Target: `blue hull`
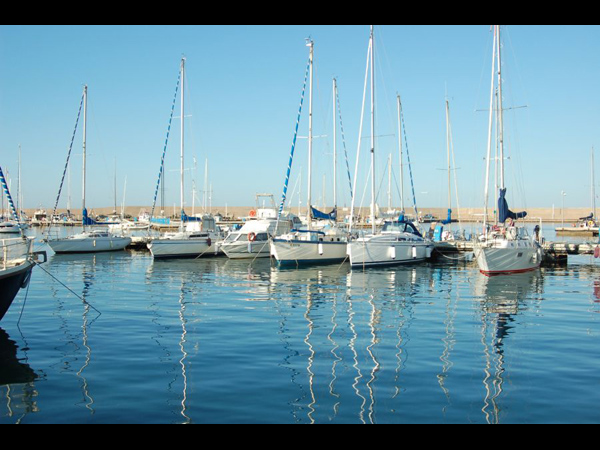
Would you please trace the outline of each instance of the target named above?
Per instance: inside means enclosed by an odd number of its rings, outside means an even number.
[[[21,270],[6,276],[0,275],[0,319],[1,321],[10,307],[14,299],[22,287],[26,286],[32,271],[34,265],[27,265]]]

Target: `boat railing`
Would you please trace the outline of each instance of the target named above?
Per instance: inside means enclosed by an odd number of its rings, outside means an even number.
[[[11,239],[0,239],[0,268],[3,270],[21,264],[26,261],[31,250],[32,239],[15,238]]]

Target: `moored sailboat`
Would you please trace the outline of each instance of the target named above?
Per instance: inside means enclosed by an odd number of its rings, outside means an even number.
[[[405,221],[403,215],[396,221],[386,222],[382,230],[378,232],[375,214],[376,210],[375,146],[375,111],[374,48],[374,29],[371,25],[368,58],[371,76],[371,173],[371,232],[351,241],[348,245],[348,255],[350,259],[351,266],[355,268],[403,264],[423,261],[431,257],[433,245],[421,235],[412,223]],[[354,201],[353,201],[351,218],[354,218]]]
[[[503,123],[501,56],[500,33],[500,25],[495,25],[494,30],[494,44],[492,62],[492,77],[490,99],[489,132],[488,139],[485,196],[484,229],[482,233],[475,242],[474,253],[481,273],[488,276],[521,273],[535,270],[540,267],[543,257],[543,251],[539,243],[532,237],[528,235],[525,228],[517,226],[515,221],[526,217],[526,212],[515,213],[510,210],[506,198],[507,188],[505,182]],[[491,152],[492,133],[494,114],[496,109],[498,129],[496,134],[498,139],[500,174],[500,179],[497,222],[493,225],[489,224],[487,219],[488,205],[488,192]],[[497,92],[497,107],[494,109],[494,96]]]
[[[33,268],[37,262],[37,255],[42,253],[35,253],[32,251],[33,239],[26,237],[21,231],[21,236],[7,239],[0,239],[0,321],[4,317],[14,300],[20,290],[28,285]],[[0,169],[0,182],[7,197],[15,218],[18,222],[19,218],[13,203],[1,167]]]
[[[96,223],[88,216],[88,212],[86,208],[86,178],[87,173],[86,158],[86,137],[87,115],[87,104],[88,88],[85,84],[83,92],[82,102],[84,115],[83,126],[83,194],[82,198],[83,232],[66,238],[49,239],[48,244],[55,253],[59,254],[108,252],[124,250],[131,242],[130,238],[115,235],[104,229],[88,230],[86,228]]]
[[[185,258],[198,257],[210,254],[212,246],[217,244],[216,240],[207,231],[186,225],[188,222],[192,223],[196,220],[191,220],[186,214],[184,210],[185,201],[184,190],[185,189],[184,182],[184,131],[185,93],[184,89],[185,77],[185,58],[181,58],[180,73],[181,90],[180,99],[181,115],[180,170],[180,196],[181,218],[180,229],[174,233],[168,233],[159,238],[153,239],[146,245],[154,258]],[[159,179],[160,184],[164,167],[164,154],[161,163],[161,175]]]
[[[308,168],[308,206],[307,225],[306,229],[293,229],[288,233],[277,236],[271,242],[271,254],[280,265],[293,264],[297,265],[312,264],[325,264],[341,262],[347,258],[347,250],[348,234],[337,226],[337,204],[332,212],[328,214],[322,213],[312,207],[312,149],[313,137],[312,116],[313,68],[314,42],[310,40],[306,43],[309,48],[309,63],[308,67],[310,76],[309,87],[309,122],[308,153],[309,157]],[[336,172],[336,145],[334,141],[334,180]],[[334,203],[337,203],[336,191],[334,182]],[[336,83],[334,79],[334,100],[337,91]],[[335,116],[335,100],[334,103],[334,118]]]

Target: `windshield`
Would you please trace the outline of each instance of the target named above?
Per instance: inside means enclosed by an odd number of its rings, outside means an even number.
[[[383,228],[383,232],[394,232],[396,233],[403,232],[410,233],[422,237],[419,231],[415,228],[413,224],[409,222],[386,222]]]

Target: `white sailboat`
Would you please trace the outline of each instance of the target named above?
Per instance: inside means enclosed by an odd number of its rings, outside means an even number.
[[[115,235],[105,230],[93,230],[87,231],[87,227],[94,222],[88,216],[86,205],[86,136],[87,114],[87,85],[85,85],[83,92],[84,122],[83,131],[83,194],[82,198],[83,224],[83,232],[79,234],[60,239],[48,240],[48,244],[56,254],[79,253],[89,253],[108,252],[124,250],[131,242],[130,238]]]
[[[201,229],[196,228],[193,220],[186,224],[186,220],[189,219],[184,210],[185,203],[184,188],[184,137],[185,73],[185,58],[182,58],[180,67],[181,81],[181,133],[180,156],[181,167],[180,168],[180,191],[181,223],[179,231],[172,233],[168,233],[161,237],[152,240],[146,245],[154,258],[181,258],[198,257],[211,254],[211,249],[217,244],[217,240],[212,238],[210,233]]]
[[[297,265],[308,264],[339,263],[347,258],[347,250],[348,234],[337,227],[337,197],[334,193],[334,202],[336,207],[331,214],[324,214],[315,210],[312,205],[312,144],[313,140],[312,117],[313,69],[314,42],[310,39],[307,44],[310,50],[309,57],[310,78],[309,93],[309,126],[308,149],[309,156],[308,171],[308,221],[306,229],[293,229],[288,233],[278,236],[272,240],[270,250],[272,255],[280,265],[293,264]],[[337,172],[336,167],[337,155],[334,149],[334,174]],[[315,224],[312,219],[325,220],[325,223]],[[334,79],[334,99],[336,86]]]
[[[402,264],[423,261],[431,257],[433,247],[432,243],[424,239],[412,223],[402,220],[385,223],[381,232],[378,233],[375,214],[376,210],[375,146],[375,115],[374,44],[374,30],[372,25],[371,30],[368,56],[371,75],[371,180],[371,214],[370,221],[372,228],[370,234],[364,235],[348,243],[348,254],[353,268]],[[354,219],[354,200],[353,198],[351,218]]]
[[[505,197],[507,189],[505,183],[503,131],[502,83],[501,64],[500,25],[495,25],[494,30],[494,44],[492,62],[492,77],[490,99],[489,132],[488,140],[485,197],[484,227],[483,234],[479,236],[475,244],[474,253],[481,273],[488,276],[520,273],[535,270],[540,267],[543,256],[542,248],[534,238],[527,235],[525,228],[516,226],[515,221],[526,216],[527,212],[517,213],[510,211]],[[490,167],[492,133],[494,114],[494,96],[497,92],[497,106],[496,110],[498,127],[497,134],[499,151],[500,177],[499,183],[498,220],[496,224],[492,225],[487,222],[488,202],[488,191]]]

